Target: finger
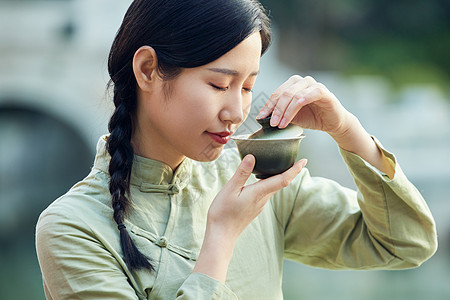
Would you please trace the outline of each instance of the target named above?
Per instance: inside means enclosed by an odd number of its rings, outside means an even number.
[[[301,76],[297,75],[293,75],[286,81],[274,91],[268,100],[260,111],[257,117],[259,119],[264,118],[270,115],[273,111],[283,92],[297,82],[303,79]]]
[[[243,187],[250,176],[253,170],[255,163],[255,158],[252,154],[247,154],[242,160],[236,171],[228,183],[229,184],[233,187],[239,189],[239,191]]]
[[[291,86],[290,86],[283,91],[273,111],[271,119],[271,126],[278,126],[282,119],[286,110],[289,105],[293,100],[294,96],[301,91],[307,88],[317,82],[311,77],[308,76],[297,81],[293,81]]]
[[[278,101],[278,99],[276,95],[276,92],[274,92],[268,100],[260,111],[257,117],[257,119],[260,119],[265,118],[271,114],[273,110],[273,109],[276,105],[276,101]]]
[[[285,187],[289,185],[292,181],[301,171],[305,166],[307,162],[307,159],[301,159],[290,168],[284,172],[278,175],[267,178],[256,183],[255,186],[259,184],[257,192],[262,198],[269,194],[273,194]]]
[[[306,105],[318,100],[322,97],[322,91],[318,90],[316,86],[312,86],[300,91],[294,95],[292,100],[287,107],[281,120],[279,123],[279,128],[285,128],[294,118],[302,108]]]

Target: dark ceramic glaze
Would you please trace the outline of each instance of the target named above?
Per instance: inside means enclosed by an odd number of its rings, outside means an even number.
[[[250,135],[247,139],[262,139],[266,140],[271,139],[276,139],[295,138],[299,136],[303,133],[303,129],[296,125],[290,124],[285,128],[281,129],[277,127],[272,127],[270,124],[271,116],[263,119],[257,119],[257,121],[262,127],[262,128]]]
[[[301,140],[305,137],[302,127],[290,124],[284,129],[270,126],[270,117],[267,118],[257,120],[262,127],[261,129],[250,135],[241,135],[231,137],[236,144],[241,157],[242,158],[249,154],[255,155],[256,163],[253,172],[258,179],[264,179],[282,173],[291,167],[295,162]]]

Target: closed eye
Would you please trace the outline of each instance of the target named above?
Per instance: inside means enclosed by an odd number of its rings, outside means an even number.
[[[214,89],[221,91],[225,91],[229,88],[227,87],[220,87],[212,83],[209,83],[211,87],[212,86]]]

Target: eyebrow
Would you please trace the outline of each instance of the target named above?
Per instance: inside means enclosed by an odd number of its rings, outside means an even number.
[[[238,76],[240,73],[238,71],[230,69],[224,68],[209,68],[207,69],[214,72],[221,73],[227,75],[234,76]],[[255,72],[253,72],[248,76],[256,76],[259,74],[259,70]]]

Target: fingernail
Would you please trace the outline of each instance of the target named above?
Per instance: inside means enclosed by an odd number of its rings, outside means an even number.
[[[286,118],[285,120],[284,116],[280,122],[279,127],[282,128],[286,127],[287,123]]]
[[[271,122],[270,122],[272,126],[276,126],[278,123],[279,118],[278,115],[275,115],[271,117]]]
[[[263,111],[259,112],[259,113],[256,118],[259,119],[259,118],[263,118],[264,114],[264,111]]]
[[[247,154],[243,159],[242,161],[243,163],[248,165],[249,164],[252,162],[253,158],[252,156],[254,155]]]
[[[307,163],[307,159],[302,159],[301,162],[302,160],[301,167],[302,168],[304,168],[305,167]]]

